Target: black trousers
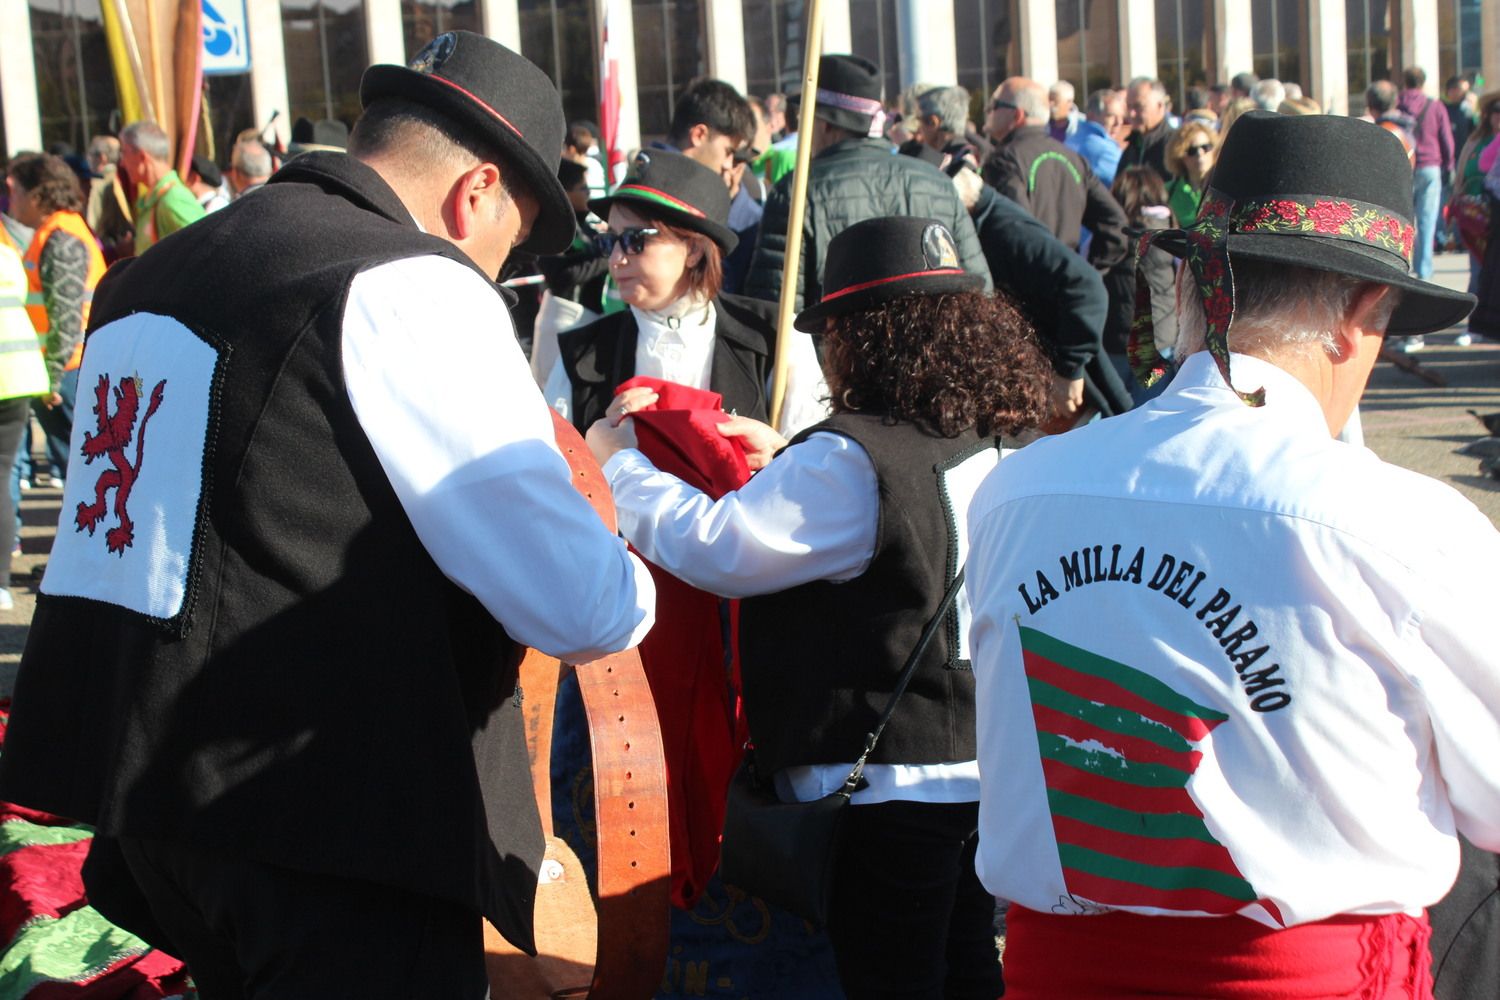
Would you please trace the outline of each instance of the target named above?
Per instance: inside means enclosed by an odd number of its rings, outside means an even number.
[[[0,471],[4,477],[0,482],[0,525],[8,526],[0,534],[6,540],[0,547],[0,588],[9,588],[12,552],[16,540],[15,531],[16,514],[10,490],[10,476],[30,413],[30,397],[18,397],[0,401]],[[6,536],[6,530],[13,535]]]
[[[978,803],[938,804],[899,801],[847,808],[828,929],[842,984],[849,1000],[875,998],[943,998],[995,1000],[1004,990],[994,931],[995,899],[982,886],[975,873]]]
[[[264,1000],[315,997],[385,1000],[482,1000],[488,996],[480,914],[451,903],[368,882],[288,870],[230,854],[161,841],[100,838],[92,849],[84,874],[91,903],[109,919],[186,963],[203,1000]]]

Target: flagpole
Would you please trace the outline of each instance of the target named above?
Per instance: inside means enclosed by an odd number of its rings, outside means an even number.
[[[823,23],[823,0],[811,0],[809,5],[803,83],[798,118],[798,138],[785,247],[785,255],[779,306],[774,374],[771,393],[770,424],[779,428],[788,378],[791,337],[798,335],[793,328],[796,291],[799,279],[806,197],[811,151]]]

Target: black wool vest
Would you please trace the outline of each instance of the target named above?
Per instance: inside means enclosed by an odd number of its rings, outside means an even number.
[[[472,906],[517,944],[530,945],[532,905],[543,848],[518,706],[517,647],[479,602],[446,579],[420,542],[352,408],[343,376],[342,334],[344,302],[355,275],[382,262],[434,254],[474,266],[450,244],[420,231],[396,195],[373,170],[342,154],[312,153],[285,167],[265,189],[175,234],[107,276],[94,303],[91,338],[105,325],[142,312],[169,317],[218,351],[218,389],[210,399],[205,453],[188,464],[203,477],[183,611],[166,622],[102,600],[41,596],[16,690],[13,721],[0,770],[0,796],[93,823],[104,834],[186,841],[293,869],[378,882]],[[135,362],[146,387],[168,361],[148,337]],[[74,475],[95,475],[80,459]]]
[[[775,334],[775,304],[728,294],[715,298],[716,323],[709,389],[723,396],[723,410],[768,423],[769,417],[768,383],[774,362]],[[559,356],[572,386],[572,422],[582,432],[603,416],[619,384],[634,376],[638,329],[633,313],[626,309],[559,336]]]
[[[874,415],[838,414],[796,436],[791,448],[815,431],[839,433],[859,443],[873,462],[879,485],[879,523],[874,556],[865,574],[844,583],[819,581],[741,602],[741,646],[744,695],[751,737],[760,764],[773,772],[789,766],[853,762],[885,706],[910,652],[958,569],[958,517],[945,491],[943,474],[980,450],[999,447],[998,440],[967,431],[955,438],[938,437],[910,423],[887,424]],[[959,660],[959,613],[951,609],[924,655],[870,762],[916,764],[968,761],[976,757],[973,677],[967,661]]]

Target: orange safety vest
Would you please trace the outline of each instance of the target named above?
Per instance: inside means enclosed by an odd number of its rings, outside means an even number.
[[[83,329],[87,330],[94,291],[105,273],[106,265],[97,241],[82,216],[77,212],[62,210],[52,214],[37,229],[23,260],[26,271],[28,286],[26,309],[39,336],[45,337],[50,328],[50,320],[44,303],[40,265],[40,259],[46,243],[55,231],[61,230],[81,240],[88,249],[89,263],[85,284],[82,321]],[[81,338],[63,370],[74,370],[81,365],[83,342]]]

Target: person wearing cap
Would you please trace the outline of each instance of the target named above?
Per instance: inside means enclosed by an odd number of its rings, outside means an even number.
[[[197,199],[172,166],[172,148],[168,136],[155,122],[144,120],[130,123],[120,133],[120,168],[126,176],[127,191],[135,195],[135,223],[134,254],[142,254],[163,238],[202,218],[205,213]]]
[[[758,438],[771,459],[745,486],[715,501],[655,467],[636,448],[631,414],[641,401],[622,399],[587,434],[615,494],[621,532],[646,558],[711,594],[741,598],[740,641],[744,702],[758,769],[771,774],[784,801],[810,801],[842,785],[917,639],[959,571],[966,545],[964,511],[980,478],[1000,461],[1009,435],[1039,422],[1045,409],[1048,366],[1027,325],[1007,299],[986,295],[981,280],[960,267],[956,241],[939,220],[894,217],[861,221],[832,239],[822,300],[796,317],[797,330],[822,336],[834,415],[783,442],[764,427]],[[972,868],[978,785],[972,723],[972,676],[967,667],[967,601],[961,596],[923,657],[864,773],[869,786],[853,794],[836,869],[828,931],[847,996],[996,997],[1003,989],[993,938],[994,899],[979,885]]]
[[[597,239],[627,309],[558,336],[558,357],[543,391],[548,402],[582,432],[603,416],[616,399],[617,387],[634,376],[649,376],[721,394],[726,411],[754,421],[768,422],[776,340],[774,308],[766,302],[720,292],[724,258],[736,248],[737,237],[728,226],[729,193],[719,174],[683,154],[654,149],[638,153],[623,184],[609,197],[590,201],[590,208],[610,225]],[[788,435],[825,417],[827,410],[818,358],[809,339],[794,340],[780,430]]]
[[[1443,898],[1459,869],[1459,832],[1487,851],[1500,845],[1500,681],[1489,624],[1500,533],[1456,491],[1335,439],[1358,401],[1385,336],[1436,331],[1463,319],[1473,298],[1409,276],[1415,233],[1409,168],[1402,145],[1383,129],[1353,119],[1248,112],[1226,137],[1196,224],[1146,234],[1141,243],[1181,255],[1176,373],[1164,393],[1128,414],[1029,446],[984,483],[970,507],[970,587],[981,787],[979,873],[987,888],[1007,900],[1007,999],[1135,996],[1429,998],[1428,907]],[[1163,373],[1144,315],[1132,335],[1132,360],[1147,379]]]
[[[795,283],[796,307],[817,303],[822,292],[825,263],[831,239],[856,222],[872,218],[901,215],[937,218],[956,238],[962,267],[991,287],[987,266],[972,222],[947,177],[938,169],[914,157],[891,156],[891,144],[882,137],[885,121],[880,73],[870,61],[850,55],[823,55],[820,60],[814,124],[810,134],[800,138],[812,145],[801,246],[800,281]],[[745,295],[772,301],[780,299],[794,178],[787,176],[778,181],[767,198],[758,241],[746,281]],[[798,105],[802,95],[791,98]]]
[[[365,71],[350,152],[308,152],[285,165],[265,187],[111,271],[99,291],[81,378],[97,409],[82,433],[16,687],[0,777],[0,797],[95,826],[85,877],[90,902],[111,920],[186,961],[203,996],[485,997],[481,914],[518,948],[533,950],[532,909],[544,849],[520,718],[516,671],[523,645],[577,664],[636,643],[654,620],[651,578],[575,489],[494,279],[513,247],[552,253],[568,245],[575,219],[554,170],[565,124],[558,94],[543,71],[487,37],[462,31],[439,35],[406,66],[375,66]]]
[[[222,171],[210,158],[200,155],[194,155],[191,162],[191,170],[187,180],[188,186],[198,200],[205,213],[209,214],[228,205],[231,200],[224,189]]]

